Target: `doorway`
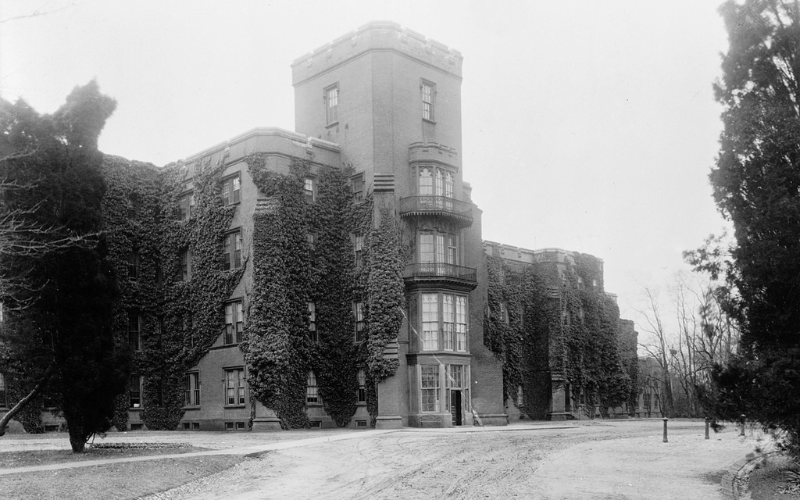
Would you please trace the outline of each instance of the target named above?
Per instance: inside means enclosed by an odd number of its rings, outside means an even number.
[[[450,410],[452,417],[452,426],[459,426],[463,425],[462,396],[462,390],[451,390],[451,396],[450,401],[451,403]]]

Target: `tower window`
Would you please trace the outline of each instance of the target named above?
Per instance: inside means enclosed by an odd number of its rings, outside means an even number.
[[[435,120],[434,109],[435,89],[435,85],[434,83],[423,80],[421,85],[422,103],[422,115],[423,119],[431,121]]]

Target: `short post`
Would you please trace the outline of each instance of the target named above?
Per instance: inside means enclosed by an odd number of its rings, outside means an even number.
[[[668,438],[667,423],[668,420],[666,416],[663,419],[663,442],[666,443],[668,442]]]
[[[709,417],[705,417],[705,438],[706,440],[710,439],[709,435],[710,419]]]
[[[745,435],[745,414],[742,414],[741,417],[741,431],[740,436],[744,437]]]

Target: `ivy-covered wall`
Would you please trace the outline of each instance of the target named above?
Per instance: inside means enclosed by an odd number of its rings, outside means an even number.
[[[223,236],[229,229],[236,207],[222,204],[220,179],[225,167],[222,163],[200,160],[191,166],[174,165],[159,169],[148,164],[107,156],[104,167],[108,189],[103,207],[109,244],[109,253],[120,283],[120,294],[115,311],[115,329],[117,341],[121,347],[130,349],[134,359],[132,373],[143,377],[142,400],[138,418],[150,429],[175,429],[183,415],[185,372],[199,361],[218,337],[224,325],[224,303],[242,276],[243,268],[229,271],[221,269],[219,250]],[[121,430],[128,428],[130,401],[127,392],[118,398],[114,425]],[[178,199],[191,187],[195,198],[190,220],[180,220]],[[137,350],[130,339],[130,317],[138,317],[139,341]],[[181,258],[185,251],[191,254],[190,268],[191,278],[184,281]]]
[[[565,411],[579,415],[582,403],[592,417],[595,403],[602,408],[613,408],[630,399],[631,379],[620,354],[619,335],[619,310],[614,299],[605,293],[603,287],[602,261],[590,255],[571,253],[562,259],[555,258],[557,253],[539,252],[534,263],[503,258],[495,248],[487,257],[488,279],[488,306],[484,316],[484,343],[503,363],[504,395],[532,419],[545,419],[552,410],[553,381],[563,379],[568,389]],[[522,387],[522,399],[518,397],[518,387]]]
[[[253,218],[253,290],[243,342],[240,346],[245,355],[251,392],[258,401],[276,412],[283,428],[307,427],[309,423],[306,408],[306,385],[308,371],[314,371],[325,411],[338,426],[347,426],[357,409],[358,369],[364,369],[367,376],[367,406],[373,421],[377,415],[376,384],[395,372],[397,361],[384,356],[384,346],[396,339],[400,324],[403,293],[402,268],[396,224],[390,214],[383,214],[376,228],[373,217],[373,199],[370,195],[361,203],[353,204],[349,181],[350,170],[295,160],[287,175],[267,169],[266,154],[252,154],[245,158],[253,181],[266,198]],[[364,303],[366,341],[355,342],[354,302]],[[315,303],[318,342],[309,339],[308,302]],[[311,174],[316,182],[315,200],[310,204],[305,198],[304,179]],[[356,268],[354,243],[357,235],[363,237],[361,264]]]

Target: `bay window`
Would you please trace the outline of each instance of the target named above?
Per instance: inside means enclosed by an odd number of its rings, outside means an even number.
[[[468,318],[468,298],[464,296],[444,293],[421,293],[421,335],[419,339],[419,351],[435,351],[440,349],[448,351],[467,352]]]

